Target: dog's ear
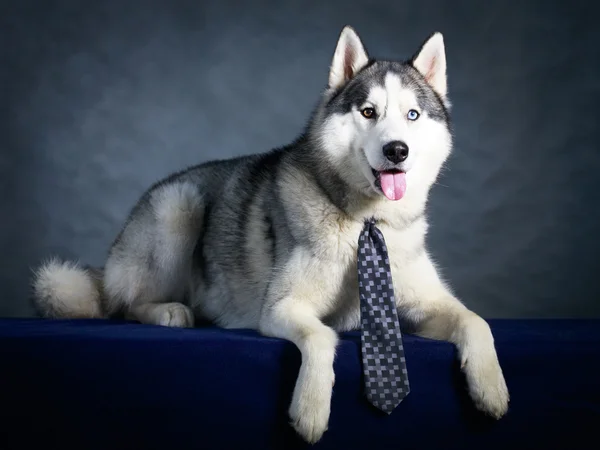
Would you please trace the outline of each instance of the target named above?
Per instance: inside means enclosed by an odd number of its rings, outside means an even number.
[[[446,64],[446,59],[443,35],[437,31],[427,39],[417,53],[412,59],[412,64],[423,76],[429,85],[444,99],[446,99],[447,91]]]
[[[340,34],[335,51],[330,69],[328,89],[337,89],[346,83],[356,75],[368,62],[368,57],[364,47],[359,37],[352,27],[346,25]]]

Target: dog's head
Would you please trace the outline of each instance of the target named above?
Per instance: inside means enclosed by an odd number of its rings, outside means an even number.
[[[411,60],[402,62],[370,60],[360,39],[352,27],[345,27],[339,38],[330,69],[328,86],[320,110],[313,124],[313,129],[325,154],[338,170],[339,175],[350,184],[370,196],[384,196],[390,200],[401,200],[407,192],[428,191],[450,153],[452,142],[449,124],[444,41],[440,33],[433,33]]]

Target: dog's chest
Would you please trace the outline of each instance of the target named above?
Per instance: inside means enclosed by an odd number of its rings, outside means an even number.
[[[363,228],[360,223],[335,237],[322,238],[320,242],[323,259],[320,263],[322,276],[326,277],[332,289],[331,301],[325,315],[326,321],[338,331],[352,330],[359,325],[360,317],[360,305],[358,289],[358,274],[357,257],[359,238]],[[380,230],[384,236],[392,273],[397,273],[405,268],[411,261],[413,256],[423,245],[424,229],[416,225],[400,231],[384,225],[379,225]]]
[[[334,270],[344,272],[351,266],[356,267],[357,255],[360,236],[364,228],[364,224],[353,222],[348,223],[338,222],[320,229],[315,235],[313,243],[315,256],[321,259]],[[384,224],[378,224],[377,226],[383,235],[387,249],[387,254],[391,265],[399,267],[403,265],[410,259],[410,255],[423,246],[425,229],[421,223],[415,222],[408,227],[400,230],[390,227]]]

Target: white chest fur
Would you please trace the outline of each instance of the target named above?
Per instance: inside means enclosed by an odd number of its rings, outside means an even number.
[[[317,250],[311,263],[310,278],[316,291],[311,292],[315,299],[320,299],[315,307],[320,315],[337,330],[342,331],[355,328],[360,324],[357,265],[358,238],[364,226],[359,222],[346,223],[321,234],[316,247]],[[402,290],[400,285],[402,278],[400,274],[408,269],[423,251],[426,228],[425,218],[421,217],[401,230],[382,224],[377,225],[385,239],[393,277],[399,303]]]

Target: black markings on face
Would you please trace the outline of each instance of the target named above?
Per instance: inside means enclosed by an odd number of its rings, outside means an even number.
[[[396,74],[399,78],[402,86],[414,92],[420,109],[427,112],[429,118],[434,120],[449,123],[449,114],[441,99],[429,85],[417,70],[408,63],[382,61],[372,62],[333,95],[326,106],[328,114],[346,114],[354,108],[359,108],[365,103],[372,88],[376,86],[385,86],[385,79],[388,73]]]

